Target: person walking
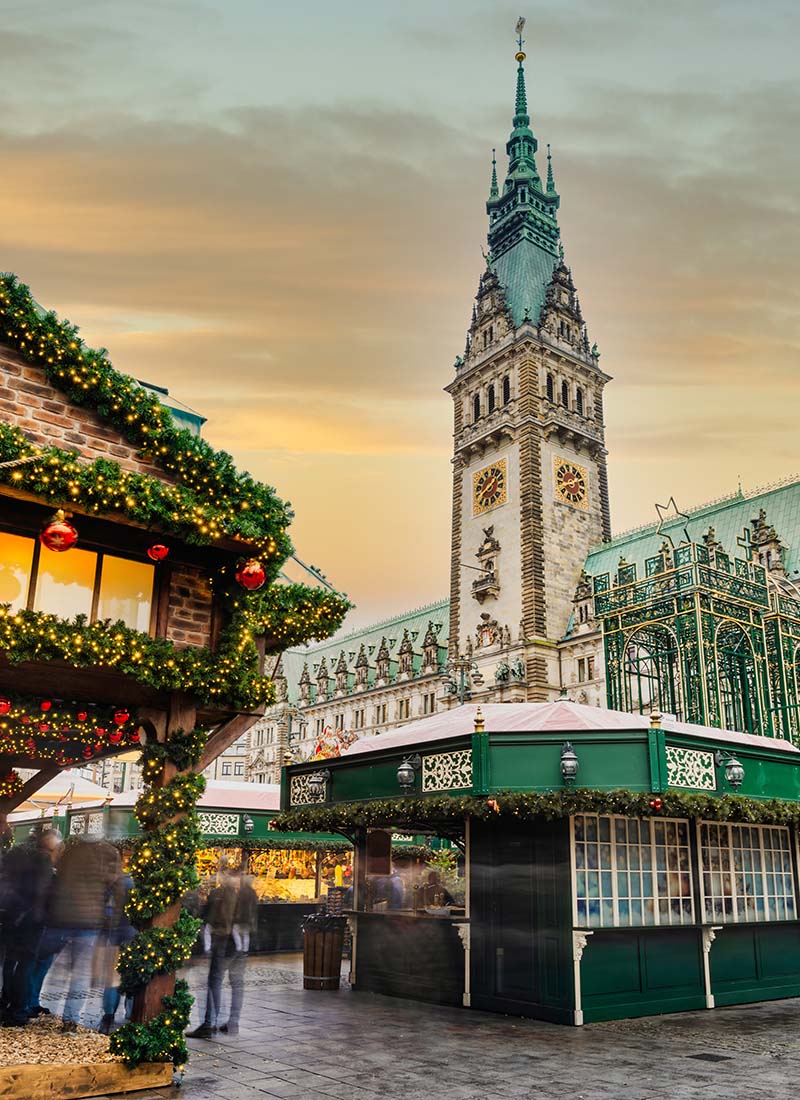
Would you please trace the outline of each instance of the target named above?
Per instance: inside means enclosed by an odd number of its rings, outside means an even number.
[[[187,1035],[192,1038],[210,1038],[217,1031],[220,1008],[223,977],[234,951],[232,936],[232,930],[236,908],[237,892],[233,877],[226,870],[221,876],[219,884],[209,894],[202,918],[209,931],[209,945],[206,950],[209,960],[209,968],[207,982],[205,1015],[202,1023]]]
[[[23,843],[10,849],[3,861],[0,883],[0,897],[2,901],[2,936],[5,952],[3,972],[2,1009],[2,1025],[8,1027],[22,1027],[28,1022],[31,985],[39,942],[43,931],[45,908],[53,873],[53,867],[46,841],[40,836],[33,836]]]
[[[64,950],[68,949],[70,975],[63,1012],[62,1027],[64,1031],[76,1031],[81,1012],[89,991],[91,963],[98,935],[104,926],[108,893],[120,874],[121,862],[119,853],[113,845],[99,838],[81,837],[68,844],[58,863],[49,908],[47,927],[42,938],[41,955],[54,958]]]
[[[245,966],[250,947],[251,936],[256,927],[258,899],[247,875],[239,874],[237,878],[236,899],[231,936],[233,947],[228,966],[228,976],[231,989],[231,1003],[228,1021],[219,1027],[221,1033],[231,1036],[238,1035],[240,1017],[243,1004]]]
[[[116,969],[120,948],[131,942],[137,933],[128,917],[125,908],[133,886],[133,881],[128,871],[121,871],[110,892],[106,908],[107,918],[106,941],[104,955],[105,986],[103,994],[103,1015],[98,1030],[101,1034],[110,1034],[114,1026],[116,1013],[121,999],[119,976]],[[132,1005],[132,997],[126,997],[128,1016]]]

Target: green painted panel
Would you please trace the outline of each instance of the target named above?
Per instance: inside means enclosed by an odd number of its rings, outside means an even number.
[[[699,928],[682,929],[654,929],[607,932],[595,932],[584,951],[581,967],[583,1017],[587,1022],[605,1019],[633,1017],[661,1012],[683,1011],[703,1007],[705,1003],[701,940]]]
[[[791,976],[800,976],[800,928],[797,924],[769,926],[761,926],[757,931],[757,938],[761,975],[766,980]]]
[[[751,926],[743,927],[728,927],[717,933],[711,948],[709,959],[712,988],[713,993],[721,984],[751,984],[758,980],[758,968],[756,946],[755,928]]]
[[[683,737],[666,732],[666,744],[686,749],[716,753],[720,749],[725,753],[732,752],[744,767],[744,779],[737,793],[754,798],[777,798],[800,801],[800,756],[771,748],[774,742],[771,738],[763,738],[763,747],[753,748],[732,744],[727,746],[717,741]],[[734,793],[724,777],[724,765],[716,767],[717,793],[721,795]]]
[[[564,787],[559,767],[561,747],[566,740],[571,741],[579,760],[579,771],[576,785],[601,790],[623,788],[651,791],[650,755],[646,733],[642,732],[624,736],[565,734],[556,741],[538,739],[534,742],[491,737],[489,749],[489,780],[491,790],[545,790]]]

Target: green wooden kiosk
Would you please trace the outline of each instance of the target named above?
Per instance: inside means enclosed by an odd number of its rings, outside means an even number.
[[[281,829],[334,830],[352,836],[355,847],[352,986],[364,990],[539,1018],[570,1024],[751,1002],[800,995],[800,926],[797,915],[797,829],[800,818],[800,751],[790,741],[680,723],[667,715],[640,716],[560,701],[540,703],[467,705],[355,744],[339,759],[290,766],[283,771]],[[450,836],[463,850],[463,907],[454,905],[406,878],[402,904],[376,901],[393,869],[388,835],[394,830]]]

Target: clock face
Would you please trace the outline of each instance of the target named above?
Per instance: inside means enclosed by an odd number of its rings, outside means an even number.
[[[587,472],[585,468],[566,459],[555,457],[554,462],[555,486],[557,497],[570,505],[584,509],[587,507]]]
[[[506,460],[502,459],[473,474],[473,514],[477,515],[488,510],[506,503],[507,499],[507,467]]]

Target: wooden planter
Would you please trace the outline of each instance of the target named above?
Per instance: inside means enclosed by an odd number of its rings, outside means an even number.
[[[90,1063],[74,1064],[41,1064],[0,1067],[0,1100],[74,1100],[78,1098],[99,1096],[165,1086],[172,1082],[172,1063],[151,1063],[143,1064],[134,1069],[128,1069],[120,1062]]]

